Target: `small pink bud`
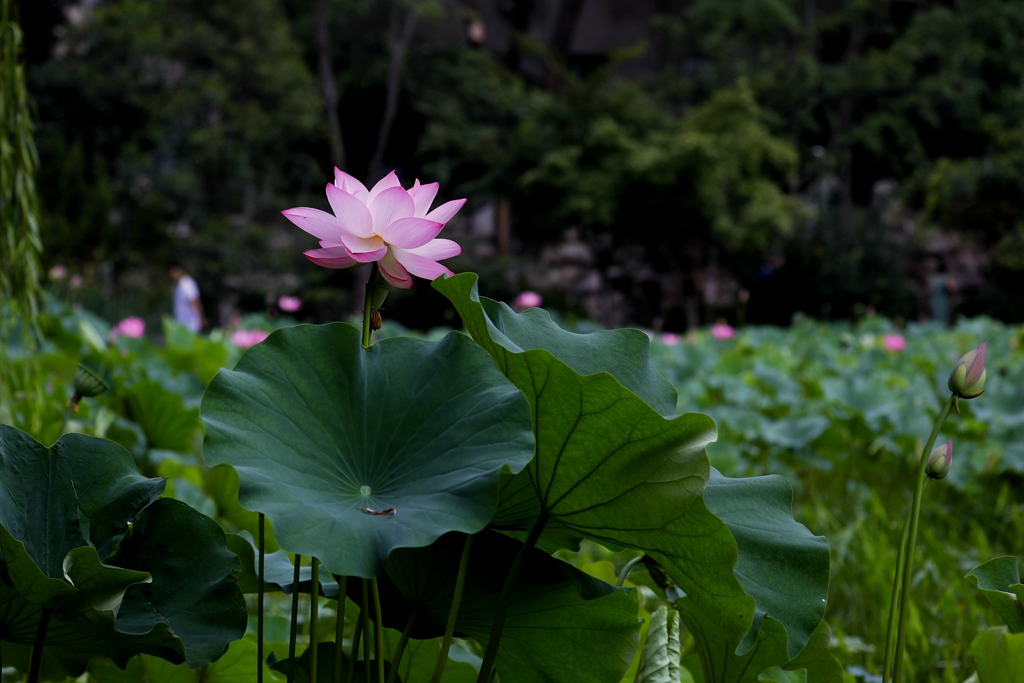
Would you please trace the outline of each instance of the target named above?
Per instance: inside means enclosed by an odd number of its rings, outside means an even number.
[[[953,451],[952,438],[944,444],[934,449],[929,456],[926,468],[926,473],[930,478],[938,480],[943,478],[948,474],[951,464]]]
[[[727,324],[720,323],[712,326],[710,330],[712,337],[717,340],[724,340],[729,339],[735,336],[735,329]]]
[[[290,313],[298,311],[302,306],[302,301],[297,297],[284,295],[278,299],[278,306],[281,311]]]
[[[680,340],[680,335],[673,333],[662,333],[660,338],[662,343],[668,346],[675,346],[679,344]]]
[[[515,299],[513,308],[520,311],[529,308],[538,307],[542,305],[543,301],[541,295],[533,291],[526,290],[520,293]]]
[[[901,334],[886,334],[883,338],[883,345],[886,350],[892,352],[899,352],[905,350],[906,346],[906,340]]]
[[[146,327],[145,322],[141,318],[132,316],[121,320],[116,327],[112,330],[110,335],[112,339],[121,336],[133,338],[140,338],[144,336]]]
[[[953,394],[959,398],[971,399],[981,395],[984,391],[986,375],[985,362],[986,341],[976,348],[961,357],[952,370],[948,382],[948,387]]]

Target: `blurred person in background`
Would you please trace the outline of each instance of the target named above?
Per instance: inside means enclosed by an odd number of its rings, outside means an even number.
[[[176,284],[173,303],[173,312],[175,320],[182,324],[195,334],[202,331],[206,324],[206,320],[198,286],[193,278],[187,274],[182,263],[178,261],[173,261],[169,269],[170,277]]]

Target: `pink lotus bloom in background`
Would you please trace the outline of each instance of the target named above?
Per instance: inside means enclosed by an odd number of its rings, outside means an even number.
[[[735,329],[731,326],[727,324],[720,324],[722,323],[713,325],[710,329],[711,335],[714,339],[721,340],[732,339],[735,335]]]
[[[298,297],[288,296],[281,296],[278,300],[278,306],[280,310],[289,313],[298,311],[302,306],[302,301]]]
[[[138,317],[128,317],[120,321],[116,327],[111,331],[110,335],[111,339],[121,336],[133,338],[141,338],[145,333],[146,326],[144,320]]]
[[[662,343],[668,346],[675,346],[679,344],[681,338],[678,334],[672,333],[661,333],[660,339]]]
[[[240,348],[247,349],[265,340],[270,335],[266,331],[257,329],[252,330],[240,329],[231,334],[230,341]]]
[[[430,280],[444,274],[454,274],[438,261],[461,254],[461,247],[452,240],[434,238],[465,203],[465,199],[452,200],[430,211],[430,206],[438,192],[438,182],[421,185],[417,179],[409,190],[404,189],[393,171],[382,179],[370,190],[352,176],[335,168],[335,183],[326,185],[326,194],[334,214],[312,208],[302,207],[286,210],[281,213],[296,225],[320,240],[320,249],[306,251],[305,255],[315,264],[323,267],[339,269],[376,261],[385,280],[397,288],[411,288],[413,275]]]
[[[903,335],[892,333],[884,335],[883,340],[883,346],[887,351],[894,352],[899,352],[905,350],[906,346],[906,341]]]
[[[65,266],[59,264],[53,266],[48,273],[50,278],[54,280],[64,280],[67,276],[67,270]]]
[[[513,303],[513,308],[517,310],[524,310],[528,308],[537,307],[541,306],[543,302],[541,295],[533,291],[526,290],[518,294]]]

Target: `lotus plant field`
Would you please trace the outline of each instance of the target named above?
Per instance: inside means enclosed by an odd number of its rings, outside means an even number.
[[[508,304],[489,299],[474,273],[453,274],[437,261],[458,253],[458,244],[436,237],[462,201],[430,210],[437,184],[403,187],[392,173],[371,190],[341,172],[326,193],[333,212],[290,208],[284,216],[321,241],[307,256],[319,267],[361,267],[368,275],[363,315],[355,324],[295,325],[286,318],[265,319],[248,330],[195,335],[167,320],[158,333],[134,318],[113,325],[50,298],[39,317],[35,343],[8,323],[0,403],[0,648],[4,681],[187,682],[284,681],[671,682],[1024,681],[1024,590],[1018,572],[1024,526],[1024,330],[988,320],[963,321],[953,330],[868,318],[855,325],[796,320],[790,329],[716,326],[679,336],[558,324],[535,293]],[[461,328],[413,335],[379,316],[388,287],[430,286],[461,318]]]

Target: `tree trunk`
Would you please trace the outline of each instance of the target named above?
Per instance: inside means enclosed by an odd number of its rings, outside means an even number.
[[[331,162],[336,166],[345,169],[344,150],[338,113],[338,95],[331,57],[329,38],[328,0],[317,0],[315,16],[315,29],[317,42],[319,77],[326,110],[328,131],[331,154]]]
[[[394,8],[392,12],[389,46],[389,64],[385,106],[375,151],[369,166],[369,181],[374,182],[383,172],[383,158],[393,122],[397,112],[403,66],[405,57],[414,34],[419,15],[417,7],[411,6],[399,30],[398,23],[398,11]]]

